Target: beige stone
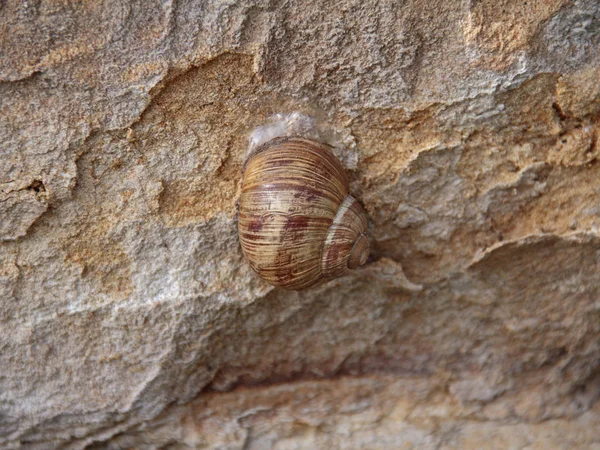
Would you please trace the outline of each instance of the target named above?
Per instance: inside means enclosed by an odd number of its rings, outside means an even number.
[[[292,2],[197,0],[186,2],[27,2],[11,0],[0,3],[0,448],[61,448],[368,449],[435,448],[600,449],[600,170],[600,6],[596,0],[408,1],[401,2],[304,0]],[[371,220],[372,258],[364,268],[311,291],[296,293],[277,291],[256,277],[242,257],[236,233],[236,212],[242,167],[250,133],[274,114],[293,112],[314,116],[348,171],[352,192],[364,205]]]

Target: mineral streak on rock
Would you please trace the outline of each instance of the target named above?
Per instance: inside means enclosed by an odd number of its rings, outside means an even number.
[[[589,449],[600,447],[600,92],[600,5],[596,0],[408,1],[403,2],[304,0],[295,2],[245,1],[22,2],[0,1],[0,448],[70,448],[381,448],[552,448]],[[236,210],[242,167],[250,133],[274,115],[296,112],[317,118],[346,152],[341,159],[349,173],[351,189],[367,208],[372,225],[372,262],[349,276],[301,294],[273,290],[255,276],[242,257],[236,231]]]

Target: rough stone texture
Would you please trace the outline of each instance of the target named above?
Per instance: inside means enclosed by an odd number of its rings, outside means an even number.
[[[7,0],[0,7],[0,448],[57,448],[380,449],[419,448],[600,449],[600,33],[600,4],[595,0],[549,0],[263,1],[225,0],[65,2]],[[250,131],[273,114],[295,110],[318,117],[350,173],[353,192],[370,213],[374,252],[366,268],[307,293],[274,291],[253,274],[241,256],[235,226],[241,169]]]

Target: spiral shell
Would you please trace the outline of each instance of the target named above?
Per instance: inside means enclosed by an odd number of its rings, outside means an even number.
[[[349,195],[348,179],[342,166],[333,153],[330,146],[314,140],[297,137],[281,137],[270,140],[253,151],[245,165],[239,209],[238,230],[242,249],[251,266],[263,279],[276,286],[291,290],[299,290],[315,286],[325,281],[341,276],[365,263],[369,254],[369,241],[366,235],[368,226],[366,214],[358,201]]]

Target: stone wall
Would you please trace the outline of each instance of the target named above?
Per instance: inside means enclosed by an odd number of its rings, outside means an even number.
[[[600,4],[595,0],[407,0],[271,1],[221,0],[68,2],[7,0],[0,5],[0,448],[92,448],[333,449],[600,448],[600,276]],[[370,213],[373,247],[371,262],[351,275],[301,294],[274,290],[252,272],[241,255],[236,230],[236,204],[249,133],[274,114],[294,111],[314,116],[327,127],[351,179],[352,191]]]

